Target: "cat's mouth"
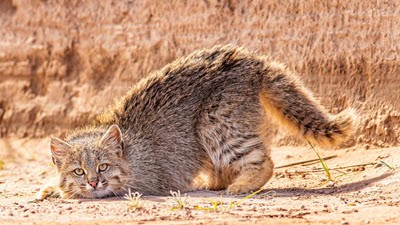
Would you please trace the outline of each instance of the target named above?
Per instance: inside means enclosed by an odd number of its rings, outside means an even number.
[[[106,189],[100,190],[95,190],[91,192],[97,197],[95,198],[100,198],[108,196],[111,194],[111,191],[108,191],[107,188]]]
[[[97,186],[96,187],[90,186],[92,185],[86,184],[86,185],[83,191],[82,190],[83,197],[88,198],[101,198],[113,195],[114,192],[113,191],[111,187],[109,187],[108,182],[102,181],[104,182],[99,182]]]
[[[112,189],[108,187],[106,187],[99,189],[87,190],[83,191],[81,195],[84,198],[101,198],[113,195],[113,193]]]

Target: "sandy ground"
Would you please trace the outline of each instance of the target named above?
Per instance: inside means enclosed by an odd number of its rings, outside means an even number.
[[[204,191],[189,192],[182,198],[185,202],[183,209],[172,210],[177,205],[173,197],[142,196],[140,208],[130,208],[128,201],[122,198],[113,198],[97,200],[73,200],[51,199],[40,202],[33,201],[35,194],[43,183],[54,175],[54,170],[51,166],[47,148],[47,139],[1,139],[0,144],[0,159],[4,164],[0,174],[0,224],[167,224],[246,224],[250,223],[273,224],[400,224],[400,169],[392,170],[381,161],[392,167],[400,166],[399,148],[370,148],[362,147],[340,150],[319,150],[324,157],[337,156],[326,161],[337,183],[336,187],[331,187],[324,174],[319,163],[292,166],[276,169],[274,178],[265,186],[265,191],[241,202],[229,210],[228,204],[232,201],[239,201],[245,196],[229,196],[222,192]],[[282,147],[272,149],[276,167],[315,158],[315,153],[308,147]],[[212,201],[222,201],[217,210],[213,210]],[[347,167],[340,169],[334,169],[339,167]]]

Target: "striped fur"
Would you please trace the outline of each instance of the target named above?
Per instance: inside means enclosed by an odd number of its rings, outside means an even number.
[[[270,178],[273,172],[273,163],[270,157],[268,137],[269,120],[275,121],[284,127],[314,143],[324,146],[334,146],[347,139],[351,134],[353,126],[353,114],[350,109],[335,116],[328,113],[316,100],[310,92],[289,69],[265,56],[254,53],[240,47],[228,45],[196,51],[167,65],[163,69],[156,71],[139,82],[122,98],[100,115],[89,125],[71,132],[65,139],[66,145],[71,149],[64,149],[64,155],[60,155],[56,145],[52,151],[60,176],[59,189],[64,193],[70,193],[86,181],[74,179],[65,180],[72,162],[76,162],[87,171],[92,171],[88,176],[101,176],[93,170],[97,163],[91,159],[109,155],[113,160],[105,158],[119,174],[123,173],[121,181],[113,184],[119,195],[129,189],[147,194],[166,195],[171,190],[186,191],[201,188],[224,189],[233,194],[248,192],[262,187]],[[99,140],[114,140],[111,145],[99,145]],[[90,194],[76,194],[81,197],[104,197]],[[103,138],[108,133],[117,137]],[[106,133],[113,124],[114,130]],[[86,163],[91,160],[91,164]]]

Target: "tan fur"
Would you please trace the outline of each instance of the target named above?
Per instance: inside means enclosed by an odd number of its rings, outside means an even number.
[[[247,192],[261,188],[273,175],[273,163],[270,157],[268,131],[270,119],[278,122],[282,126],[314,143],[324,146],[336,145],[350,137],[353,125],[353,114],[351,110],[347,110],[335,116],[328,113],[290,70],[266,56],[257,54],[240,47],[229,45],[196,51],[167,65],[161,71],[156,71],[138,83],[123,97],[88,125],[72,132],[65,138],[65,142],[58,139],[52,139],[51,149],[60,177],[59,188],[65,197],[103,197],[111,195],[120,195],[130,190],[148,194],[166,195],[171,190],[185,191],[202,188],[217,190],[227,189],[228,193],[234,194]],[[94,179],[101,179],[107,189],[111,183],[113,191],[106,189],[99,194],[81,189]],[[112,170],[109,174],[96,172],[96,168],[103,162],[109,163]],[[72,176],[71,171],[76,167],[80,167],[89,173],[79,178]],[[113,176],[118,173],[118,180]]]
[[[352,124],[356,115],[352,109],[348,109],[343,111],[339,114],[335,116],[329,116],[330,123],[336,124],[341,132],[339,133],[332,132],[332,137],[327,137],[326,135],[315,132],[306,132],[305,134],[303,129],[283,115],[278,106],[274,105],[274,103],[270,100],[271,98],[264,91],[260,95],[260,100],[265,110],[270,116],[274,118],[276,123],[285,128],[289,131],[295,134],[303,135],[305,139],[311,142],[320,146],[325,147],[335,146],[339,144],[348,139],[353,132],[353,128]]]
[[[59,197],[62,193],[57,184],[57,182],[51,181],[49,181],[46,185],[42,187],[36,195],[36,200],[43,200],[49,197]]]

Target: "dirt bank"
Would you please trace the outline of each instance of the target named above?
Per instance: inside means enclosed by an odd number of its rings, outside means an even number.
[[[196,49],[231,42],[241,44],[251,49],[270,54],[299,72],[309,87],[320,97],[322,102],[330,111],[335,113],[347,107],[355,107],[361,116],[357,135],[347,146],[358,143],[392,147],[400,142],[400,63],[399,16],[399,3],[382,1],[362,2],[354,0],[342,2],[334,1],[262,1],[245,2],[232,0],[220,1],[120,1],[106,0],[101,2],[73,0],[45,1],[2,0],[0,6],[0,136],[5,137],[41,137],[51,134],[60,134],[67,129],[78,126],[98,112],[129,88],[132,84],[152,70],[159,68],[176,58]],[[274,142],[280,144],[297,143],[280,132]]]

